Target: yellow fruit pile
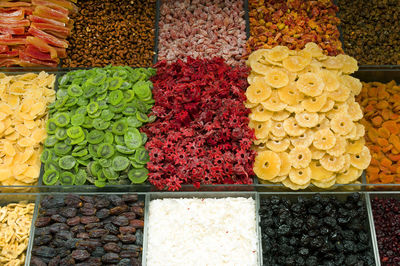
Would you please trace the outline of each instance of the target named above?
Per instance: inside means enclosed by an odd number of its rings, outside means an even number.
[[[286,186],[292,189],[304,189],[311,183],[320,188],[329,188],[336,183],[341,184],[356,183],[363,171],[369,165],[371,158],[368,148],[364,144],[364,127],[358,122],[363,116],[360,106],[355,101],[355,95],[360,93],[362,85],[359,80],[348,75],[355,72],[358,68],[356,60],[346,55],[339,55],[335,57],[326,56],[316,44],[308,43],[302,51],[293,51],[284,46],[277,46],[271,49],[260,49],[250,54],[247,64],[251,67],[252,71],[248,78],[250,85],[246,92],[247,101],[244,105],[251,110],[249,126],[255,130],[256,140],[254,144],[258,153],[255,159],[254,171],[261,182],[281,182]]]

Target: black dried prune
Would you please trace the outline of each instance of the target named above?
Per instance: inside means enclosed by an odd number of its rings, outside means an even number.
[[[64,207],[59,210],[59,214],[67,218],[71,218],[76,216],[77,214],[77,209],[73,207]]]
[[[96,211],[97,210],[93,207],[91,208],[85,207],[83,207],[79,209],[79,212],[84,215],[86,216],[90,216],[95,215]]]
[[[93,229],[89,231],[89,236],[92,238],[98,238],[103,236],[109,233],[108,232],[108,231],[104,229]]]
[[[118,227],[111,223],[106,224],[104,225],[104,229],[108,230],[110,232],[108,233],[115,234],[119,234],[119,230]]]
[[[120,256],[118,254],[109,252],[102,256],[101,260],[103,261],[101,262],[108,263],[118,263],[120,259]]]
[[[67,224],[63,223],[55,223],[49,226],[50,232],[55,233],[60,232],[58,231],[68,230],[69,228],[69,226]]]
[[[134,233],[136,232],[136,228],[131,226],[123,226],[119,228],[120,233],[123,234]]]
[[[78,261],[82,261],[88,259],[90,256],[89,252],[85,250],[74,250],[71,254],[72,258],[73,258]]]
[[[78,225],[80,222],[81,218],[78,216],[73,217],[66,220],[68,221],[66,221],[67,225],[72,226]]]
[[[42,246],[38,247],[34,247],[32,251],[33,254],[37,256],[43,257],[50,258],[54,257],[56,254],[56,250],[54,248],[45,246]]]
[[[55,214],[51,216],[51,220],[52,220],[59,223],[65,223],[67,219],[64,217],[58,214]]]
[[[110,210],[108,209],[103,208],[96,212],[96,216],[100,219],[102,219],[107,218],[110,214]]]
[[[124,194],[123,196],[122,194],[122,199],[123,201],[128,203],[131,202],[136,202],[138,199],[138,195],[136,194]]]
[[[113,215],[119,215],[123,213],[128,211],[129,209],[130,208],[126,205],[119,205],[121,206],[117,206],[111,209],[110,210],[110,214]]]
[[[50,235],[39,235],[34,238],[34,245],[37,246],[45,245],[49,243],[52,239],[53,237]]]
[[[119,240],[119,238],[117,236],[113,235],[109,235],[111,234],[107,235],[106,235],[101,238],[102,241],[105,242],[118,242]]]
[[[65,230],[61,230],[63,231],[58,231],[60,232],[56,233],[56,237],[57,237],[64,240],[68,240],[73,238],[74,236],[72,232]]]
[[[77,208],[82,206],[83,204],[80,198],[76,195],[75,195],[70,194],[65,197],[65,202],[66,206]]]
[[[112,223],[118,226],[127,226],[129,223],[129,219],[124,216],[116,216],[118,217],[113,217],[112,219]]]
[[[81,223],[84,224],[96,223],[100,221],[98,217],[94,216],[82,216],[80,220]]]
[[[106,252],[120,253],[119,252],[121,251],[121,247],[117,244],[113,242],[108,242],[110,243],[105,244],[103,247]]]
[[[122,241],[120,242],[127,243],[135,243],[136,239],[136,236],[132,234],[123,234],[125,235],[120,234],[119,236],[118,234],[118,238]]]
[[[35,222],[35,226],[38,227],[44,227],[50,224],[51,220],[51,218],[49,217],[38,217]]]
[[[103,247],[96,247],[96,248],[92,253],[91,255],[94,257],[102,257],[106,253]]]

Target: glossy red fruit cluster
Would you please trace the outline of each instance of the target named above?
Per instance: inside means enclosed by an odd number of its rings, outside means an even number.
[[[234,68],[229,66],[221,59],[204,60],[188,58],[187,62],[179,61],[171,64],[161,61],[156,66],[158,74],[151,79],[154,85],[153,94],[155,102],[152,112],[157,117],[156,121],[143,129],[150,136],[146,147],[150,152],[150,161],[147,166],[149,170],[149,181],[159,189],[179,190],[182,184],[194,184],[197,188],[202,184],[252,184],[253,166],[255,152],[251,150],[251,145],[254,138],[254,131],[248,127],[248,116],[249,112],[244,106],[245,97],[244,93],[248,85],[246,78],[249,72],[247,68],[241,67]]]
[[[400,200],[392,198],[384,199],[374,198],[372,201],[372,208],[374,220],[375,227],[378,243],[379,252],[382,265],[400,265]]]

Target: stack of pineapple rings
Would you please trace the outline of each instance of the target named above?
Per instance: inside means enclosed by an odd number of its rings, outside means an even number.
[[[358,122],[363,116],[362,111],[354,96],[360,93],[362,85],[359,80],[348,75],[355,72],[358,68],[356,60],[346,55],[339,55],[335,57],[326,56],[315,43],[308,43],[302,51],[292,51],[284,46],[277,46],[271,49],[261,49],[252,53],[247,62],[252,71],[248,78],[249,84],[246,93],[247,101],[244,106],[251,109],[249,126],[255,130],[256,139],[254,143],[257,154],[254,165],[254,171],[261,182],[281,183],[294,190],[307,188],[311,183],[320,188],[329,188],[336,183],[341,184],[357,183],[363,171],[370,164],[371,156],[364,140],[365,127]]]

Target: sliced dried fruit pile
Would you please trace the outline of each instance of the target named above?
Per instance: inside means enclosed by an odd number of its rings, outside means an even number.
[[[10,75],[0,74],[0,178],[0,185],[7,186],[24,186],[35,185],[38,181],[40,170],[40,162],[39,157],[42,150],[42,145],[46,136],[46,131],[45,127],[47,119],[48,109],[48,105],[54,101],[55,97],[54,85],[55,79],[55,75],[50,75],[44,72],[39,73],[41,74],[29,73],[22,75]]]
[[[153,105],[154,101],[152,97],[152,83],[147,79],[155,73],[155,69],[147,68],[114,67],[110,66],[105,68],[95,68],[88,70],[81,70],[70,72],[62,77],[59,81],[59,88],[57,92],[57,99],[51,106],[49,119],[46,126],[48,135],[44,143],[45,147],[40,159],[44,164],[44,171],[43,182],[47,185],[80,185],[91,183],[101,187],[107,184],[118,184],[141,183],[147,179],[148,170],[144,167],[150,158],[144,146],[147,140],[146,134],[139,131],[140,127],[149,121],[148,113]]]
[[[8,0],[0,2],[0,66],[39,66],[43,65],[47,66],[56,67],[59,62],[59,58],[65,58],[68,45],[67,38],[70,34],[74,23],[69,16],[77,12],[77,8],[73,3],[68,0],[31,0],[20,2],[13,2]]]
[[[149,141],[146,146],[150,153],[150,161],[147,165],[149,170],[149,181],[160,189],[178,190],[182,184],[193,184],[198,187],[202,184],[252,184],[251,176],[255,152],[251,150],[251,146],[254,134],[248,126],[248,117],[249,111],[244,106],[245,97],[244,92],[248,84],[246,80],[248,69],[241,67],[233,68],[224,63],[223,59],[217,58],[210,60],[196,60],[188,58],[186,63],[179,60],[175,63],[168,64],[164,61],[157,64],[157,75],[152,78],[154,85],[153,91],[155,102],[152,113],[159,118],[153,123],[146,126],[144,131],[149,135]]]
[[[366,127],[366,144],[369,148],[372,154],[371,164],[367,170],[367,181],[370,183],[400,183],[400,124],[399,120],[400,116],[400,86],[394,81],[384,84],[379,82],[363,83],[363,87],[361,92],[357,99],[360,104],[365,115],[361,122]]]
[[[278,45],[288,46],[291,49],[303,49],[305,44],[309,42],[315,42],[323,49],[324,53],[332,56],[342,53],[342,46],[339,38],[340,34],[338,28],[340,21],[336,16],[338,9],[331,0],[321,0],[315,1],[295,0],[293,1],[279,0],[272,1],[268,0],[263,1],[253,0],[249,0],[250,37],[246,45],[246,50],[247,54],[261,48],[272,48]]]
[[[400,265],[400,249],[398,248],[400,245],[400,236],[399,232],[400,224],[400,200],[397,198],[381,198],[375,197],[371,202],[372,210],[378,245],[380,258],[382,265]]]
[[[290,200],[276,196],[261,199],[260,218],[263,258],[264,265],[305,265],[309,266],[330,265],[375,265],[374,256],[370,239],[370,232],[368,226],[368,215],[364,201],[360,198],[360,194],[355,193],[342,200],[334,196],[329,198],[315,193],[310,199],[300,196],[294,200]]]
[[[59,196],[45,196],[41,202],[38,217],[35,222],[35,233],[33,241],[32,255],[30,265],[141,265],[144,221],[144,203],[136,194],[114,195],[84,196],[73,195]]]
[[[364,144],[364,126],[358,122],[363,116],[360,106],[355,101],[354,96],[360,93],[362,84],[359,80],[348,75],[358,69],[356,60],[346,55],[339,55],[335,57],[326,56],[315,43],[309,43],[299,52],[290,50],[284,46],[277,46],[271,49],[260,49],[251,54],[247,62],[253,70],[248,78],[250,85],[246,92],[247,100],[246,107],[251,108],[250,121],[249,126],[255,130],[255,135],[257,139],[254,143],[258,152],[254,165],[254,171],[261,181],[280,182],[292,189],[304,189],[311,183],[320,188],[329,188],[336,183],[345,184],[355,182],[360,176],[363,170],[369,165],[371,157],[368,149]]]

